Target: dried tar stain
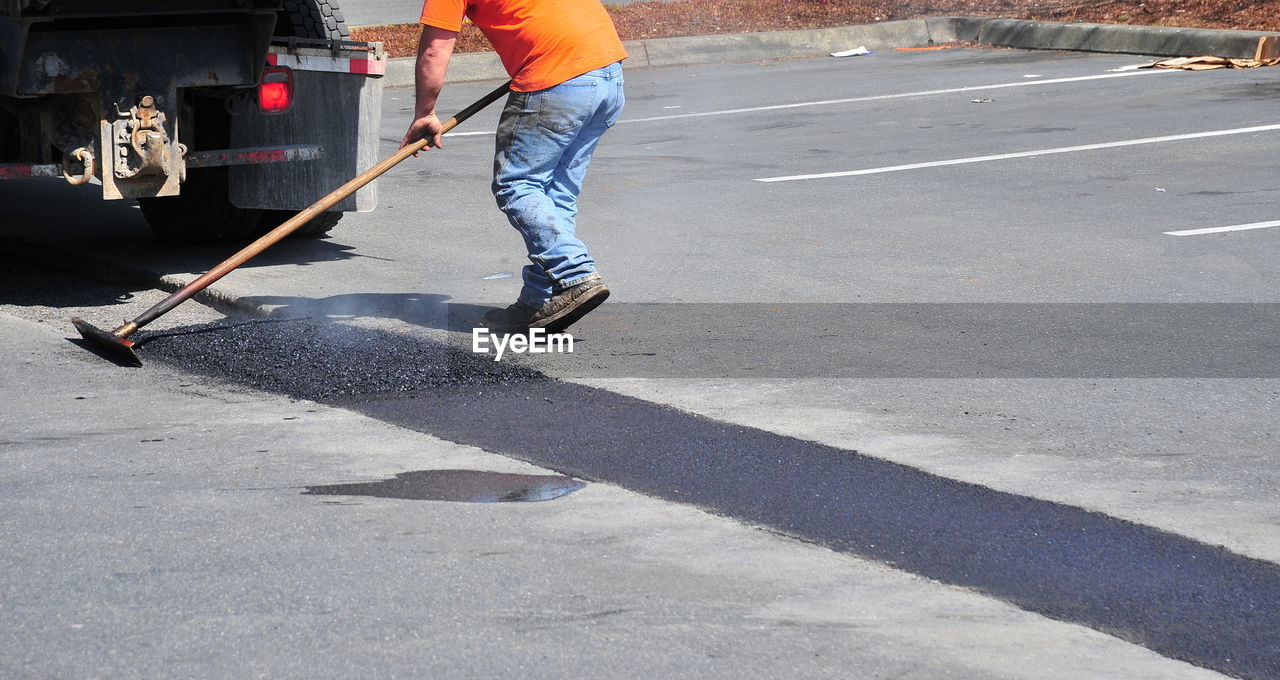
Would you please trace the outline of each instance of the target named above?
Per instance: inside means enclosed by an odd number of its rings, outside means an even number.
[[[308,319],[280,320],[229,320],[149,335],[137,344],[145,347],[147,355],[197,372],[226,378],[254,387],[314,400],[412,391],[455,386],[501,385],[549,380],[538,372],[423,338]]]
[[[465,502],[530,502],[556,499],[584,487],[585,483],[566,476],[552,475],[527,475],[467,470],[426,470],[402,473],[391,479],[374,482],[308,487],[304,495],[329,495],[368,496],[384,498]]]

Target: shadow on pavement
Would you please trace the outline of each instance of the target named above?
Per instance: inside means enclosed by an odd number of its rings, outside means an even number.
[[[13,239],[58,249],[79,257],[123,262],[128,266],[161,274],[206,271],[242,248],[247,243],[189,244],[163,240],[153,232],[133,200],[104,201],[97,186],[73,187],[61,179],[31,180],[0,182],[0,205],[4,206],[5,219],[0,225],[0,239]],[[245,264],[244,268],[285,264],[305,265],[318,262],[336,261],[369,256],[357,255],[352,246],[321,239],[287,239]]]

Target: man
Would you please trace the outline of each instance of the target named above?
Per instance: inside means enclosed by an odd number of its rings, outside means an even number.
[[[561,331],[603,302],[609,294],[584,243],[575,234],[576,202],[590,159],[602,134],[616,122],[624,102],[621,60],[627,56],[615,29],[600,0],[425,0],[420,21],[423,25],[417,62],[415,117],[401,146],[426,138],[434,148],[441,146],[441,123],[434,109],[464,15],[486,34],[512,78],[511,92],[498,125],[492,189],[498,206],[524,238],[531,264],[523,268],[523,287],[516,302],[505,309],[493,309],[484,316],[485,325],[497,333],[524,333],[530,328],[544,328],[549,334]]]

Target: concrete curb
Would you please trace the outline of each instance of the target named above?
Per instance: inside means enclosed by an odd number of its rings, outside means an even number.
[[[1024,49],[1046,49],[1139,54],[1164,57],[1208,55],[1231,58],[1254,58],[1260,37],[1278,34],[1261,32],[1211,29],[1194,29],[1148,26],[1131,26],[1107,24],[1081,24],[993,19],[983,23],[976,41],[989,44]]]
[[[921,47],[958,40],[976,42],[1000,47],[1122,53],[1163,57],[1209,55],[1233,58],[1253,58],[1260,38],[1268,35],[1280,37],[1280,33],[1231,30],[1050,22],[961,16],[894,21],[875,24],[802,31],[785,31],[640,40],[625,42],[629,55],[628,66],[635,68],[814,57],[863,45],[872,50],[899,47]],[[502,79],[508,76],[494,52],[455,54],[450,63],[449,80],[453,82]],[[384,85],[388,87],[405,87],[413,85],[414,58],[389,59]]]

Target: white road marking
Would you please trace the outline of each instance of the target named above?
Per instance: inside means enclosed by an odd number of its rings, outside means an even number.
[[[1268,222],[1261,222],[1228,226],[1174,231],[1162,232],[1167,235],[1178,236],[1190,236],[1219,233],[1267,228],[1276,227],[1280,227],[1280,221],[1270,221]]]
[[[664,121],[687,118],[720,116],[801,108],[930,96],[1019,87],[1029,87],[1143,75],[1153,75],[1159,73],[1182,73],[1177,70],[1148,70],[1040,80],[1002,83],[900,93],[815,101],[755,107],[730,109],[691,113],[672,114],[639,118],[624,118],[618,123],[630,123]],[[454,132],[447,133],[447,137],[456,137],[494,135],[496,131]]]
[[[942,160],[866,169],[787,176],[756,178],[756,181],[768,183],[867,175],[1004,160],[1131,146],[1188,140],[1222,136],[1266,132],[1280,130],[1280,124],[1267,125],[1136,139],[990,155],[964,158]]]
[[[857,97],[765,106],[668,115],[628,119],[618,121],[629,123],[660,121],[687,118],[717,116],[812,107],[897,99],[1020,87],[1033,87],[1046,85],[1077,82],[1170,72],[1165,70],[1157,71],[1153,70],[1103,74],[1030,81],[1023,81],[901,93]]]

